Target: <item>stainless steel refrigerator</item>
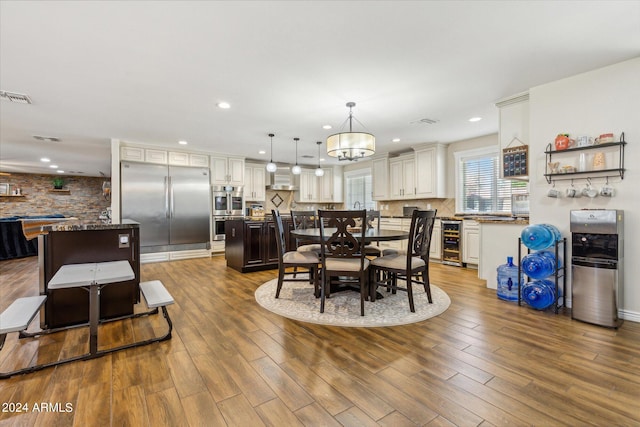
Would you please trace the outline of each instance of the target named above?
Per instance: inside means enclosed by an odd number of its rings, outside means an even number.
[[[140,253],[147,253],[210,248],[211,197],[209,173],[209,168],[164,165],[130,162],[121,163],[121,218],[134,220],[140,224]]]

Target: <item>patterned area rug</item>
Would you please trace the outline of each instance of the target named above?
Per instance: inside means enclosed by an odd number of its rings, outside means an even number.
[[[255,293],[256,300],[262,307],[281,316],[300,321],[319,324],[350,327],[377,327],[401,325],[419,322],[443,313],[449,306],[451,302],[449,296],[442,290],[431,283],[431,287],[433,303],[429,304],[426,294],[421,286],[414,286],[414,300],[416,309],[415,313],[410,313],[407,292],[387,293],[382,287],[378,290],[385,297],[374,302],[365,301],[365,316],[360,316],[360,303],[359,294],[354,291],[346,291],[334,293],[325,302],[325,312],[320,314],[320,299],[313,296],[313,285],[303,282],[284,282],[279,299],[275,298],[277,279],[273,279],[260,286]]]

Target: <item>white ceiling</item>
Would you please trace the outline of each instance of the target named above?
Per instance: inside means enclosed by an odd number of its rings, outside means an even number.
[[[220,152],[268,161],[270,132],[274,132],[273,160],[294,163],[294,137],[300,137],[299,154],[314,156],[299,163],[317,165],[317,141],[342,130],[348,114],[345,102],[356,101],[354,129],[374,133],[378,152],[400,151],[418,143],[455,141],[497,132],[498,122],[495,101],[538,85],[640,56],[640,1],[441,1],[201,1],[81,2],[33,1],[0,1],[0,90],[29,94],[34,104],[29,105],[0,101],[0,170],[12,172],[54,173],[38,159],[46,156],[67,173],[97,176],[110,174],[110,138],[202,152]],[[32,135],[57,136],[61,142],[39,142]],[[231,103],[231,109],[223,110],[215,106],[220,100]],[[436,125],[414,123],[425,118],[437,120]],[[473,124],[467,120],[476,115],[484,119]],[[186,148],[178,145],[177,140],[188,140]],[[321,128],[331,123],[332,131]]]

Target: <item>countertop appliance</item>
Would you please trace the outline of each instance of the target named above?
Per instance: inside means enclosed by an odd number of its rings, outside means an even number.
[[[622,324],[622,320],[618,316],[618,309],[622,307],[623,301],[623,230],[623,220],[624,216],[622,210],[572,210],[570,214],[570,230],[572,234],[572,318],[578,320],[598,325],[617,328]]]
[[[140,223],[140,245],[142,253],[148,253],[209,248],[210,242],[211,203],[209,169],[205,168],[129,162],[123,161],[121,165],[121,217],[131,219]]]
[[[462,243],[461,239],[462,221],[445,218],[441,220],[442,248],[442,264],[457,266],[463,266],[462,259]]]

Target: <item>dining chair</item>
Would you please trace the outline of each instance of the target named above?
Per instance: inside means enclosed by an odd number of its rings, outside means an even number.
[[[294,230],[302,229],[317,228],[318,224],[317,215],[315,211],[296,211],[292,210],[290,213],[292,218],[293,226]],[[299,239],[296,239],[296,250],[302,252],[313,251],[319,254],[321,244],[313,243]]]
[[[425,271],[419,273],[423,280],[429,283],[429,256],[431,240],[431,237],[429,237],[428,244],[427,252],[424,258],[425,263],[427,267]],[[406,256],[407,252],[406,248],[404,249],[386,248],[382,250],[382,255],[401,255]],[[437,209],[434,210],[434,215],[438,214],[437,213]]]
[[[272,214],[276,229],[276,241],[278,256],[278,280],[275,298],[278,298],[284,281],[293,282],[307,282],[312,280],[314,285],[314,296],[320,297],[318,267],[320,262],[317,253],[313,251],[302,252],[296,251],[286,251],[285,234],[281,215],[278,210],[272,210]],[[302,268],[306,268],[309,273],[309,278],[285,278],[285,271],[287,267]]]
[[[375,301],[377,287],[382,286],[394,292],[398,290],[407,292],[409,301],[410,311],[415,312],[413,293],[413,284],[421,284],[427,294],[429,304],[432,300],[428,270],[428,261],[430,242],[435,221],[436,211],[432,210],[423,211],[414,210],[411,223],[407,248],[404,254],[383,255],[371,261],[370,290],[371,301]],[[405,281],[405,287],[398,286],[398,280]]]
[[[380,230],[380,218],[381,216],[380,211],[376,210],[367,210],[365,225],[366,223],[366,230],[375,229],[379,232]],[[371,256],[377,257],[382,254],[382,250],[379,246],[379,241],[376,241],[375,244],[369,244],[365,246],[365,256]]]
[[[350,210],[346,211],[326,210],[319,210],[321,246],[321,285],[320,289],[321,301],[320,312],[324,313],[325,297],[330,296],[330,287],[332,283],[341,284],[349,284],[358,283],[360,294],[361,315],[364,316],[364,303],[368,289],[367,272],[369,265],[369,260],[365,257],[364,246],[365,239],[362,226],[366,220],[366,210]],[[352,229],[356,229],[358,222],[361,226],[358,230],[360,235],[359,239],[352,233]]]

